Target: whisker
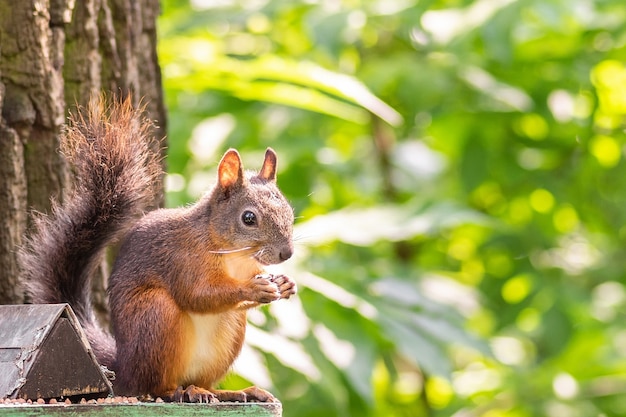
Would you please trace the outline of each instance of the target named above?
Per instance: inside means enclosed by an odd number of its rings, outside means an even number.
[[[307,235],[299,234],[298,235],[294,235],[292,239],[295,242],[293,243],[304,244],[302,243],[307,244],[307,241],[314,237],[315,236],[311,234]]]
[[[250,249],[250,250],[238,252],[233,256],[238,259],[245,258],[250,258],[255,256],[255,252],[254,249]]]
[[[299,235],[294,235],[292,238],[293,241],[298,241],[306,239],[311,236]]]
[[[260,249],[254,253],[253,257],[258,258],[262,256],[265,252],[265,248],[262,248]]]
[[[232,249],[227,249],[211,250],[206,251],[210,253],[221,254],[228,254],[242,252],[252,249],[252,247],[242,247],[244,248]]]

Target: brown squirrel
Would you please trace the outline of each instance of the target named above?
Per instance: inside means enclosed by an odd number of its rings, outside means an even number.
[[[99,362],[115,372],[114,391],[124,395],[149,395],[171,401],[209,402],[220,401],[276,401],[272,394],[256,387],[238,391],[215,390],[214,386],[228,371],[241,350],[245,332],[247,309],[296,294],[295,282],[287,276],[264,274],[264,266],[283,262],[292,256],[293,210],[276,186],[276,153],[268,148],[259,174],[244,172],[239,154],[233,149],[227,151],[219,163],[217,185],[191,207],[153,210],[144,215],[155,195],[153,188],[162,173],[158,157],[149,149],[147,137],[152,124],[131,103],[130,99],[113,101],[109,106],[102,97],[88,104],[87,110],[72,116],[62,138],[61,150],[75,170],[76,184],[63,203],[54,203],[51,215],[35,215],[34,230],[19,253],[24,278],[33,303],[69,303],[77,314]],[[97,324],[90,300],[90,278],[101,261],[106,246],[124,236],[109,279],[108,288],[113,337]]]

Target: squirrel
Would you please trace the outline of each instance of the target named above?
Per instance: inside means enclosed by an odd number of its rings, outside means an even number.
[[[97,360],[116,374],[113,386],[115,394],[160,397],[166,401],[203,402],[232,401],[276,402],[272,394],[255,386],[239,391],[218,390],[214,387],[228,372],[241,350],[245,334],[247,309],[290,297],[296,293],[296,282],[284,275],[272,275],[264,272],[264,266],[285,262],[293,253],[293,210],[276,185],[277,155],[271,148],[267,149],[262,167],[258,173],[244,171],[239,152],[230,148],[218,164],[216,185],[192,206],[150,210],[162,172],[159,158],[147,142],[153,124],[143,114],[143,109],[133,107],[130,98],[109,101],[102,95],[71,116],[61,138],[61,151],[75,171],[75,185],[62,203],[53,202],[51,214],[35,214],[32,232],[19,251],[22,276],[33,303],[69,303],[78,317]],[[98,324],[90,300],[90,280],[101,261],[106,247],[119,240],[121,245],[108,280],[108,290],[112,335]]]

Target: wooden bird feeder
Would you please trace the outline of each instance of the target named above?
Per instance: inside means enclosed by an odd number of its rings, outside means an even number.
[[[112,387],[103,370],[98,364],[81,327],[71,308],[66,304],[49,304],[45,305],[0,305],[0,414],[4,417],[23,417],[37,415],[57,416],[79,415],[103,417],[132,416],[154,416],[191,417],[204,416],[227,417],[282,417],[282,403],[217,403],[205,404],[141,402],[123,397],[112,398]],[[67,398],[65,402],[47,403],[42,400]]]
[[[31,400],[80,396],[88,398],[105,397],[112,394],[112,387],[103,370],[98,364],[94,355],[74,313],[67,304],[49,304],[45,305],[0,305],[0,398],[22,398]]]

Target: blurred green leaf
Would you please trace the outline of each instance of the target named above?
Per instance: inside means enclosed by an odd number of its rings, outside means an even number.
[[[368,111],[392,125],[399,125],[402,121],[402,116],[396,111],[369,91],[363,83],[351,76],[327,70],[310,62],[300,62],[274,56],[268,56],[255,59],[236,59],[221,55],[218,48],[212,42],[192,38],[162,44],[161,49],[173,54],[178,49],[187,50],[188,56],[186,61],[179,59],[172,67],[169,82],[172,87],[188,89],[197,93],[212,90],[222,90],[244,100],[259,100],[287,105],[338,117],[350,121],[363,124],[369,120]]]
[[[218,2],[164,0],[159,32],[165,95],[170,112],[168,161],[179,187],[168,194],[169,205],[185,204],[209,186],[214,170],[212,159],[188,144],[189,137],[205,141],[217,151],[237,146],[246,161],[261,160],[264,147],[271,146],[279,153],[279,185],[296,209],[296,255],[285,267],[300,286],[301,310],[270,308],[253,322],[265,335],[258,341],[251,339],[288,416],[471,416],[546,417],[626,414],[626,361],[624,320],[626,289],[623,262],[626,243],[626,185],[625,168],[626,12],[622,0],[571,2],[559,0],[494,1],[490,0],[312,2],[308,1]],[[203,130],[195,127],[228,114],[228,134],[217,125]],[[231,382],[239,387],[251,378]]]
[[[450,203],[443,202],[430,205],[421,205],[416,209],[413,205],[403,206],[381,205],[369,208],[362,208],[350,207],[327,214],[314,217],[309,221],[300,223],[294,233],[307,237],[308,245],[318,245],[336,240],[355,245],[368,246],[380,240],[395,241],[402,241],[418,236],[430,235],[440,233],[443,229],[450,228],[467,223],[488,224],[488,219],[477,212],[465,209]]]

